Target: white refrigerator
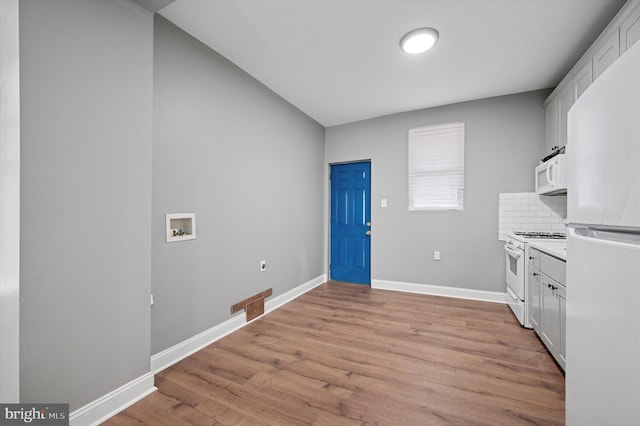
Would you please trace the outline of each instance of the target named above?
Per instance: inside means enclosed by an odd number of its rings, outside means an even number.
[[[576,102],[569,112],[568,121],[567,169],[568,175],[567,214],[568,224],[566,328],[566,424],[570,426],[640,425],[640,43],[636,43],[594,82]]]

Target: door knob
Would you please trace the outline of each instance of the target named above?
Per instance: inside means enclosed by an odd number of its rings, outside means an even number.
[[[371,227],[371,222],[370,221],[366,223],[366,226]]]
[[[371,235],[371,231],[369,230],[367,230],[365,234],[365,235],[370,236]]]

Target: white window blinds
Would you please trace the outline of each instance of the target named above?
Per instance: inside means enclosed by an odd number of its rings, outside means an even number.
[[[409,158],[409,210],[463,210],[464,186],[464,151],[465,125],[461,122],[453,122],[410,129],[408,146]]]

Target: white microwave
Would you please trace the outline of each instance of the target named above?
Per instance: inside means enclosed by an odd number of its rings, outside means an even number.
[[[565,154],[559,154],[542,163],[535,168],[535,193],[542,195],[548,195],[562,193],[566,193],[567,189],[566,178],[566,163]]]

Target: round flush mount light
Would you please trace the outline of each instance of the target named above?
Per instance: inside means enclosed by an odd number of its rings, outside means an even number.
[[[438,40],[439,36],[438,31],[432,28],[425,27],[412,30],[402,37],[400,41],[400,47],[405,53],[412,54],[417,54],[422,53],[432,48]]]

